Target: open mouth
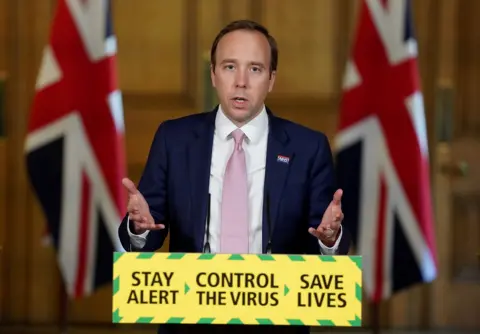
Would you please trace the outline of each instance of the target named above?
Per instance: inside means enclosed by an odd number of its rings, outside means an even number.
[[[243,102],[247,102],[248,100],[246,98],[242,97],[236,97],[232,99],[234,100],[233,101],[241,103]]]

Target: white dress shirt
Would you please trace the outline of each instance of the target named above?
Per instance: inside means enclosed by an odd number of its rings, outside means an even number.
[[[249,219],[250,223],[249,245],[250,253],[262,254],[262,227],[263,205],[263,193],[265,173],[268,132],[268,116],[264,107],[260,114],[241,128],[246,137],[242,144],[245,152],[248,178]],[[233,151],[234,141],[230,134],[238,128],[225,115],[220,106],[215,121],[215,129],[212,154],[209,189],[211,196],[209,240],[212,254],[218,252],[220,237],[220,214],[223,178],[228,160]],[[139,235],[134,234],[130,231],[128,221],[127,228],[131,243],[136,248],[141,249],[145,244],[149,231]],[[327,255],[335,255],[343,232],[342,228],[337,242],[331,247],[327,247],[319,240],[320,253]]]

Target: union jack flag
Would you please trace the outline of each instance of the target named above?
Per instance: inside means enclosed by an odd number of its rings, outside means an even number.
[[[50,238],[57,252],[57,256],[67,293],[72,299],[90,295],[99,287],[110,282],[112,275],[112,251],[123,251],[117,231],[125,206],[125,194],[120,181],[125,174],[124,125],[121,94],[117,87],[116,66],[116,41],[112,28],[110,1],[90,0],[59,0],[53,20],[49,42],[44,49],[42,61],[36,84],[36,92],[30,117],[25,147],[28,176],[46,217]]]
[[[417,283],[433,281],[437,274],[437,263],[434,236],[430,188],[428,147],[423,102],[417,66],[417,44],[413,32],[411,2],[406,0],[364,0],[361,5],[359,20],[351,56],[347,63],[344,81],[339,130],[335,139],[338,184],[344,191],[342,206],[345,216],[345,221],[353,235],[357,253],[363,256],[364,270],[364,286],[367,296],[374,302],[389,298],[393,293]]]

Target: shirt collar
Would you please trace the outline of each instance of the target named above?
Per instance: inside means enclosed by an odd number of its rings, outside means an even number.
[[[265,106],[263,106],[262,110],[256,117],[246,124],[240,128],[244,133],[248,141],[252,143],[256,143],[260,140],[262,136],[268,129],[268,117]],[[222,140],[227,140],[229,135],[235,130],[238,129],[236,125],[226,117],[220,104],[219,106],[215,122],[215,128],[218,134]]]

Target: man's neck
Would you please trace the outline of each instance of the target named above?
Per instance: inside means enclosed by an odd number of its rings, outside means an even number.
[[[262,112],[263,108],[263,106],[256,111],[256,112],[246,119],[240,120],[236,120],[229,116],[224,110],[225,110],[222,105],[221,109],[223,113],[233,124],[239,128],[247,124],[254,119]]]

